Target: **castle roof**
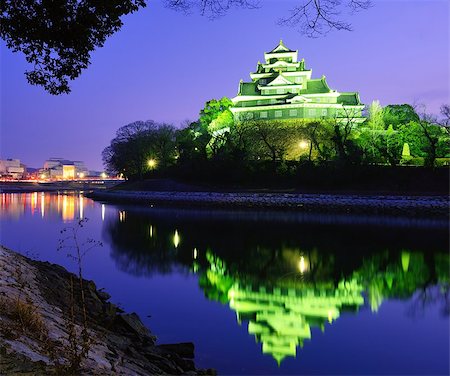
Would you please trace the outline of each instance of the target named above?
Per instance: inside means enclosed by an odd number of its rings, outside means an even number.
[[[332,91],[331,90],[326,82],[326,80],[324,76],[322,78],[318,79],[311,79],[307,81],[307,85],[306,89],[302,90],[301,93],[304,94],[328,93]]]
[[[257,83],[255,82],[240,82],[238,95],[260,95],[260,93],[257,89]]]
[[[337,100],[338,103],[341,103],[345,105],[359,105],[361,104],[358,93],[340,93],[340,94]]]
[[[285,46],[282,40],[280,38],[280,41],[278,45],[273,49],[269,52],[265,53],[267,54],[271,54],[287,52],[290,53],[295,52],[297,51],[292,50]]]

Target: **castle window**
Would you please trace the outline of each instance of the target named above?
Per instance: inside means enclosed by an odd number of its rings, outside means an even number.
[[[282,117],[282,112],[281,110],[277,110],[276,112],[275,110],[275,117],[278,118]]]
[[[267,112],[266,111],[262,111],[261,113],[260,111],[260,118],[267,118]]]
[[[284,93],[284,89],[277,89],[276,92],[278,94],[283,94]]]
[[[297,109],[293,109],[289,110],[289,116],[293,117],[297,116]]]
[[[308,115],[311,116],[315,116],[316,114],[316,110],[314,109],[309,109],[308,111]]]
[[[327,109],[322,109],[322,116],[327,116]]]

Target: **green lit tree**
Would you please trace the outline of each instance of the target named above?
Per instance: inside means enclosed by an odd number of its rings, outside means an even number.
[[[418,122],[420,119],[419,115],[416,111],[415,107],[408,104],[403,104],[399,105],[388,105],[382,109],[382,120],[386,126],[392,125],[395,131],[397,129],[402,125],[407,124],[411,122]]]
[[[326,121],[316,121],[314,122],[309,122],[303,125],[301,131],[305,138],[309,142],[308,159],[310,162],[313,158],[313,153],[315,153],[316,157],[319,162],[324,161],[328,161],[334,158],[335,152],[333,144],[332,139],[334,133],[334,129],[331,123]]]
[[[227,112],[232,105],[232,101],[226,97],[224,97],[218,100],[214,99],[206,102],[204,108],[200,112],[199,122],[203,128],[208,129],[216,119],[216,125],[213,125],[214,128],[220,129],[220,125],[227,124],[226,122],[228,119],[227,115],[221,115]]]
[[[332,120],[333,129],[334,131],[331,139],[334,145],[337,162],[341,164],[360,164],[361,152],[355,142],[357,130],[357,124],[355,120],[357,114],[351,110],[344,109],[340,116]]]

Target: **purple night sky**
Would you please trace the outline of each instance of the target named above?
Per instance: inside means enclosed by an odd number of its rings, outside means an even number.
[[[89,169],[102,170],[101,152],[114,136],[119,127],[137,120],[150,119],[178,124],[186,119],[195,120],[205,101],[224,96],[232,97],[236,95],[239,79],[249,80],[249,73],[255,69],[258,60],[263,61],[263,53],[275,47],[281,37],[288,47],[299,50],[299,58],[304,57],[308,68],[312,68],[314,79],[325,73],[330,87],[339,91],[359,91],[362,102],[367,104],[376,99],[383,105],[401,103],[425,103],[428,111],[437,114],[441,104],[449,103],[449,4],[447,0],[388,1],[374,0],[375,7],[351,17],[354,32],[333,32],[324,38],[308,39],[293,29],[278,26],[275,21],[295,5],[296,1],[262,1],[260,10],[235,10],[219,20],[212,21],[196,15],[188,16],[163,8],[160,2],[149,2],[147,8],[125,18],[122,30],[107,40],[105,46],[93,53],[91,66],[73,83],[71,95],[51,96],[38,87],[28,85],[24,75],[27,65],[22,54],[12,54],[1,41],[1,111],[0,158],[18,158],[29,167],[41,167],[48,157],[60,157],[85,161]]]

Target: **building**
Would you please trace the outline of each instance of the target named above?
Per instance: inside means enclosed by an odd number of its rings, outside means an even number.
[[[20,179],[25,177],[26,173],[26,167],[22,164],[21,164],[19,159],[8,159],[4,160],[0,160],[0,176],[3,177],[15,179]]]
[[[89,172],[85,165],[83,161],[73,161],[67,160],[63,158],[51,158],[46,160],[44,164],[43,170],[41,170],[41,174],[48,178],[55,179],[60,179],[71,180],[86,177]]]
[[[250,74],[252,82],[240,82],[237,96],[232,99],[234,105],[230,108],[236,121],[251,120],[269,120],[337,118],[341,121],[350,119],[355,122],[363,122],[362,111],[364,106],[360,101],[359,94],[355,92],[341,93],[328,87],[325,76],[318,79],[312,79],[312,69],[306,69],[304,58],[298,62],[298,51],[289,50],[281,40],[278,45],[271,51],[264,54],[265,64],[258,62],[256,72]]]

